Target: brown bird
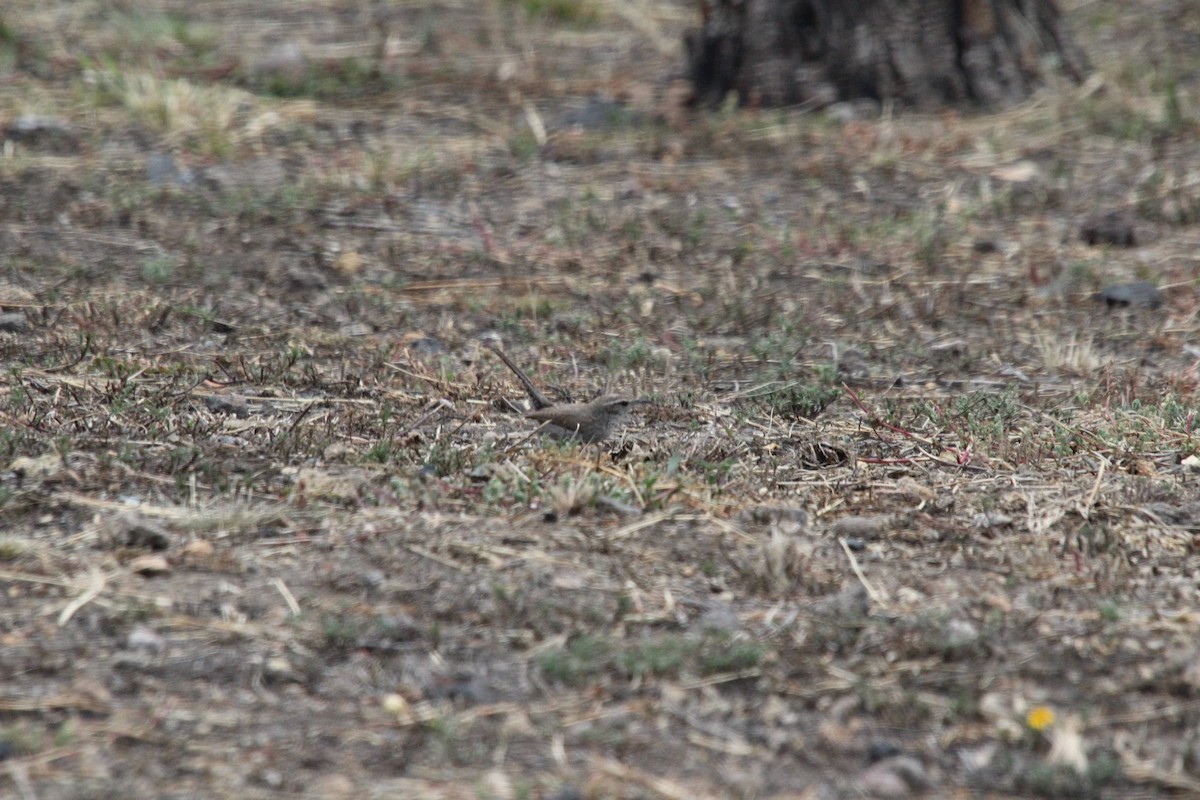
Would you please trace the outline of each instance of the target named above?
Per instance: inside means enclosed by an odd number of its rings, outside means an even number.
[[[596,443],[608,438],[633,405],[646,402],[642,400],[633,400],[616,395],[607,394],[585,403],[554,404],[535,386],[523,370],[514,363],[500,348],[493,334],[482,339],[485,346],[497,355],[506,366],[514,373],[531,399],[534,409],[526,413],[525,417],[542,423],[541,430],[556,438],[577,439],[584,443]]]
[[[589,402],[553,405],[549,407],[526,412],[526,417],[543,423],[542,430],[557,438],[576,438],[585,443],[599,442],[609,437],[617,425],[625,416],[634,404],[644,402],[615,395],[603,395]]]

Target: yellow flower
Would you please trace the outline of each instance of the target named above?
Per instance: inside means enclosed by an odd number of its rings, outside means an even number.
[[[1052,709],[1045,706],[1036,706],[1028,711],[1026,718],[1027,725],[1032,729],[1040,732],[1050,727],[1055,723],[1056,717]]]

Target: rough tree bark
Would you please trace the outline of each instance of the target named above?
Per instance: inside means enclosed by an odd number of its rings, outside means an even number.
[[[730,91],[737,91],[741,104],[822,106],[833,102],[865,97],[923,109],[962,104],[999,108],[1023,100],[1040,84],[1044,69],[1057,69],[1079,82],[1089,68],[1084,54],[1071,42],[1054,0],[701,0],[702,25],[685,36],[695,102],[718,105]]]

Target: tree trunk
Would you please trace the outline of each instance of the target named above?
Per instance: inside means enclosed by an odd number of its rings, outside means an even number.
[[[833,102],[865,97],[926,110],[959,103],[998,108],[1024,100],[1039,84],[1045,69],[1057,69],[1079,82],[1088,68],[1086,57],[1070,42],[1054,0],[701,0],[702,28],[689,31],[685,37],[695,103],[718,105],[730,91],[736,91],[741,104],[823,106]]]

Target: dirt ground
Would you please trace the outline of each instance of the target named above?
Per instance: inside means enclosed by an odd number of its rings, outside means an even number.
[[[1001,113],[924,115],[849,105],[822,112],[683,108],[681,35],[697,11],[685,0],[486,0],[482,2],[12,2],[0,9],[0,617],[0,796],[18,798],[793,798],[1200,797],[1200,503],[1196,427],[1200,317],[1200,7],[1186,0],[1064,0],[1070,26],[1096,67],[1084,86],[1054,82],[1024,105]],[[478,342],[489,331],[555,400],[586,400],[604,390],[647,401],[609,442],[584,447],[537,437],[515,377]]]

